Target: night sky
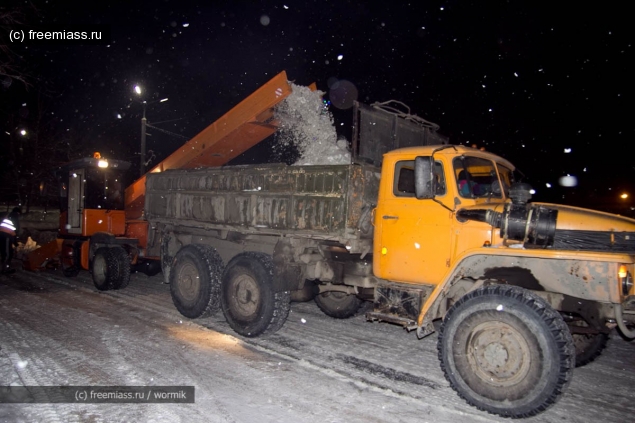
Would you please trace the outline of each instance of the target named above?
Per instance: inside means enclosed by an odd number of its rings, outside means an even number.
[[[537,192],[533,200],[562,202],[629,213],[632,198],[617,200],[620,193],[635,195],[632,147],[635,133],[631,116],[633,112],[633,36],[625,2],[602,3],[590,9],[575,1],[568,7],[517,1],[219,1],[199,2],[154,0],[118,2],[20,2],[26,24],[105,24],[111,28],[111,41],[106,45],[81,45],[47,46],[34,42],[11,46],[34,82],[27,92],[21,83],[5,78],[0,86],[1,113],[20,111],[26,125],[35,113],[36,97],[44,95],[47,111],[63,131],[81,140],[87,151],[100,150],[107,157],[138,162],[142,97],[149,103],[167,97],[169,102],[148,105],[147,120],[170,133],[149,130],[148,146],[161,160],[283,69],[298,85],[316,84],[327,96],[333,81],[351,81],[363,103],[396,99],[408,105],[413,113],[439,124],[452,143],[475,144],[509,159],[524,173]],[[351,111],[331,106],[339,133],[350,134]],[[559,177],[573,175],[579,181],[575,187],[560,187]],[[141,97],[133,92],[138,83],[145,91]]]

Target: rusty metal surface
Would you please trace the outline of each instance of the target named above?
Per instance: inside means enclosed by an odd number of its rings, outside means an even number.
[[[189,170],[177,170],[148,174],[145,211],[148,221],[172,222],[176,225],[193,225],[198,227],[230,229],[239,231],[249,229],[267,233],[300,233],[336,239],[357,238],[361,235],[358,229],[364,206],[371,198],[376,201],[378,176],[365,165],[299,166],[271,165],[259,165]]]
[[[554,292],[581,299],[605,302],[619,302],[619,294],[617,290],[617,264],[606,261],[594,261],[570,259],[561,259],[515,256],[477,255],[467,258],[459,264],[454,277],[482,279],[489,279],[522,287],[530,290]]]
[[[380,107],[369,106],[359,102],[355,102],[354,112],[353,155],[354,159],[364,160],[381,167],[383,155],[388,152],[400,148],[418,146],[447,144],[449,139],[437,132],[438,126],[430,123],[426,125],[411,119],[405,119]]]

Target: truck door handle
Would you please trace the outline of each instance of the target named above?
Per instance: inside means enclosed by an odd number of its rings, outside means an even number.
[[[395,220],[399,218],[399,216],[395,216],[385,215],[384,214],[383,219],[395,219]]]

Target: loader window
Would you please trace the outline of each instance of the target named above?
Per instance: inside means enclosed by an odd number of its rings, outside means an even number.
[[[124,201],[123,197],[124,187],[121,172],[115,171],[105,171],[101,169],[87,169],[86,176],[85,201],[85,208],[89,209],[124,210]]]
[[[414,165],[414,161],[400,161],[396,163],[394,176],[395,175],[393,191],[395,196],[404,197],[415,197]],[[445,181],[442,164],[439,162],[435,162],[435,167],[434,172],[436,179],[436,195],[444,195],[446,191],[445,186]]]

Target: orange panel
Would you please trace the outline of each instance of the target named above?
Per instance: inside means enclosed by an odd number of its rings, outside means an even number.
[[[127,222],[126,228],[126,232],[125,237],[131,238],[138,239],[139,243],[139,248],[144,249],[147,247],[147,242],[148,222],[144,220],[133,220]]]
[[[81,246],[80,252],[80,259],[81,267],[86,270],[89,270],[89,252],[90,242],[88,241],[84,241]]]
[[[83,211],[83,225],[82,236],[89,236],[99,232],[107,232],[117,236],[122,236],[125,232],[125,212],[120,210],[85,209]]]
[[[41,266],[48,261],[56,257],[59,253],[61,251],[62,239],[56,239],[27,254],[23,264],[24,269],[32,271],[40,270]]]

